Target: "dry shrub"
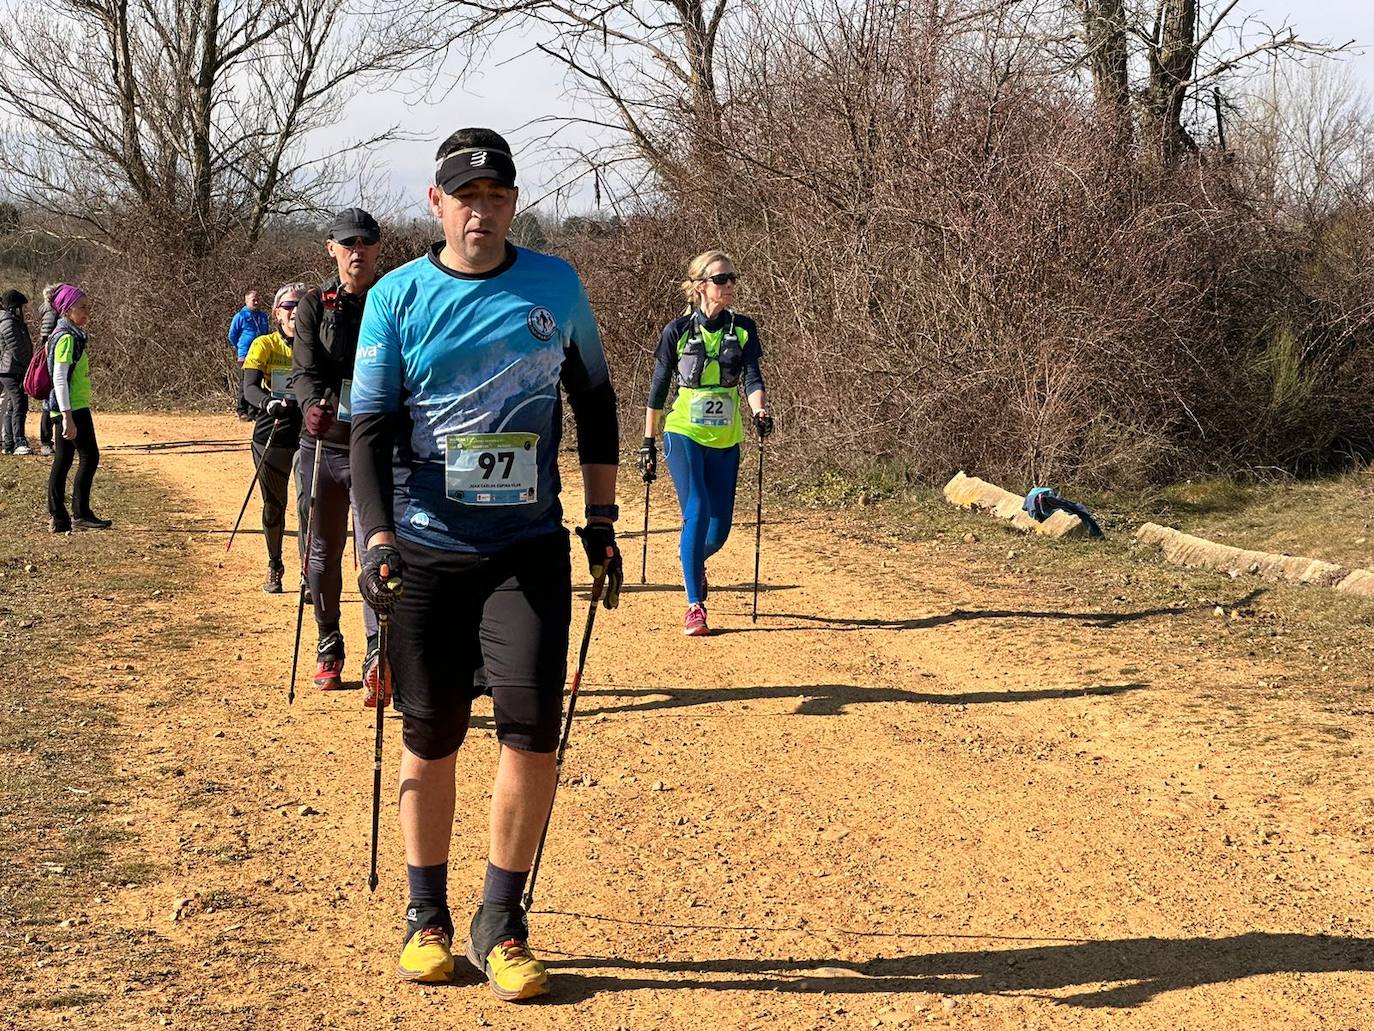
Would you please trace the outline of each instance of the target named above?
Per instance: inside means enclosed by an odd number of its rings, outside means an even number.
[[[92,374],[101,403],[164,406],[178,408],[232,405],[239,372],[227,340],[228,325],[249,289],[259,289],[268,303],[279,285],[299,281],[315,285],[335,274],[334,263],[326,252],[320,230],[301,227],[280,227],[250,250],[228,246],[201,260],[188,259],[185,250],[157,233],[149,233],[116,260],[100,260],[88,251],[76,280],[94,297]],[[397,266],[423,251],[432,230],[420,225],[387,226],[378,265],[384,269]]]
[[[1367,392],[1372,374],[1366,261],[1374,241],[1368,207],[1344,208],[1319,225],[1294,219],[1258,190],[1243,155],[1212,152],[1177,168],[1135,156],[1072,83],[1047,73],[1043,56],[1025,41],[976,27],[951,34],[947,21],[922,20],[907,7],[867,4],[850,13],[830,7],[745,26],[760,45],[721,47],[732,92],[714,149],[686,137],[663,143],[678,158],[643,214],[620,221],[564,226],[554,241],[587,272],[630,419],[642,408],[657,330],[678,310],[672,287],[690,255],[718,244],[737,257],[744,279],[741,307],[760,319],[772,407],[780,418],[779,446],[795,466],[864,473],[880,467],[935,482],[963,467],[1019,487],[1036,481],[1131,486],[1198,472],[1266,467],[1311,471],[1374,439]]]

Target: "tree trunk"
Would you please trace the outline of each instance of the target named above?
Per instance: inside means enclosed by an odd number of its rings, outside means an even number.
[[[1111,127],[1119,145],[1125,146],[1130,141],[1131,104],[1128,69],[1127,20],[1124,0],[1084,0],[1085,37],[1088,49],[1088,62],[1092,77],[1095,97],[1100,111]]]
[[[1157,0],[1155,26],[1155,44],[1150,53],[1150,78],[1147,105],[1156,153],[1162,166],[1172,166],[1185,156],[1196,151],[1196,143],[1183,125],[1183,111],[1188,89],[1196,66],[1198,9],[1196,0]]]
[[[191,199],[190,225],[186,227],[188,246],[193,256],[202,257],[211,252],[214,243],[213,222],[213,177],[211,148],[214,92],[220,65],[220,0],[205,0],[199,65],[193,85],[190,109]]]

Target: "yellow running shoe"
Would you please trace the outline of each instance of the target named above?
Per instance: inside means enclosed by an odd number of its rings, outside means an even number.
[[[494,995],[504,1001],[515,1001],[532,998],[546,993],[550,985],[545,965],[535,958],[528,945],[528,931],[523,910],[484,905],[479,908],[472,921],[466,955],[470,963],[485,976]]]
[[[414,933],[405,944],[398,963],[398,974],[405,980],[429,983],[450,981],[454,967],[450,936],[440,927],[424,927]]]
[[[512,938],[499,943],[490,950],[484,962],[479,957],[474,942],[469,942],[466,955],[475,968],[484,973],[494,995],[504,1001],[516,1001],[531,998],[546,993],[550,984],[545,966],[532,955],[525,940]]]

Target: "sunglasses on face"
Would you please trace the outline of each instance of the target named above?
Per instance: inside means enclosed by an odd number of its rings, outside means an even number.
[[[709,282],[717,286],[723,286],[729,284],[735,284],[738,280],[738,274],[733,271],[728,273],[722,273],[701,278],[698,282]]]
[[[370,246],[373,241],[368,240],[360,236],[355,236],[336,240],[339,245],[347,249],[354,250],[361,249]]]
[[[294,313],[298,303],[297,301],[287,301],[277,306],[282,310],[289,313]]]

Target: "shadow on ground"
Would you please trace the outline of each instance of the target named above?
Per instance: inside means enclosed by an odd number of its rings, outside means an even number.
[[[1087,1008],[1134,1008],[1166,992],[1232,982],[1259,975],[1374,971],[1374,940],[1320,935],[1251,932],[1230,937],[1172,939],[1150,938],[1059,943],[1011,949],[941,952],[876,959],[857,964],[835,959],[806,960],[757,958],[692,961],[648,961],[605,957],[550,961],[558,973],[550,1003],[573,1004],[604,992],[652,989],[676,989],[800,993],[936,993],[950,996],[1013,993],[1031,994],[1072,992],[1045,997],[1064,1005]],[[573,973],[579,969],[634,972],[635,976],[621,977],[613,973]]]
[[[644,584],[625,582],[621,588],[621,594],[638,593],[682,593],[684,589],[681,582],[665,583],[648,583]],[[751,581],[747,583],[730,585],[724,584],[719,585],[711,584],[711,594],[738,593],[752,594],[755,585]],[[800,585],[792,584],[759,584],[759,593],[798,590]],[[576,592],[578,597],[587,601],[590,597],[590,590],[580,587]]]
[[[1093,685],[1081,688],[1033,689],[1002,691],[975,691],[944,693],[918,692],[899,689],[840,684],[790,685],[708,688],[647,688],[583,689],[578,693],[585,698],[597,697],[646,699],[619,704],[603,704],[582,710],[579,715],[638,713],[711,704],[772,700],[798,700],[797,715],[841,716],[850,705],[898,702],[938,705],[960,705],[1029,702],[1100,696],[1111,696],[1148,689],[1147,683],[1134,682],[1113,685]]]
[[[1110,629],[1125,624],[1160,618],[1186,616],[1211,611],[1216,603],[1210,602],[1182,607],[1157,607],[1125,612],[1074,612],[1057,610],[955,609],[949,612],[908,619],[852,618],[827,617],[796,613],[764,613],[769,620],[794,620],[804,625],[794,626],[751,626],[712,630],[713,636],[737,633],[778,632],[818,629],[836,632],[866,630],[900,631],[930,629],[957,623],[979,620],[1055,620],[1077,621],[1091,627]],[[1218,603],[1228,609],[1249,607],[1267,591],[1258,588],[1232,602]]]

